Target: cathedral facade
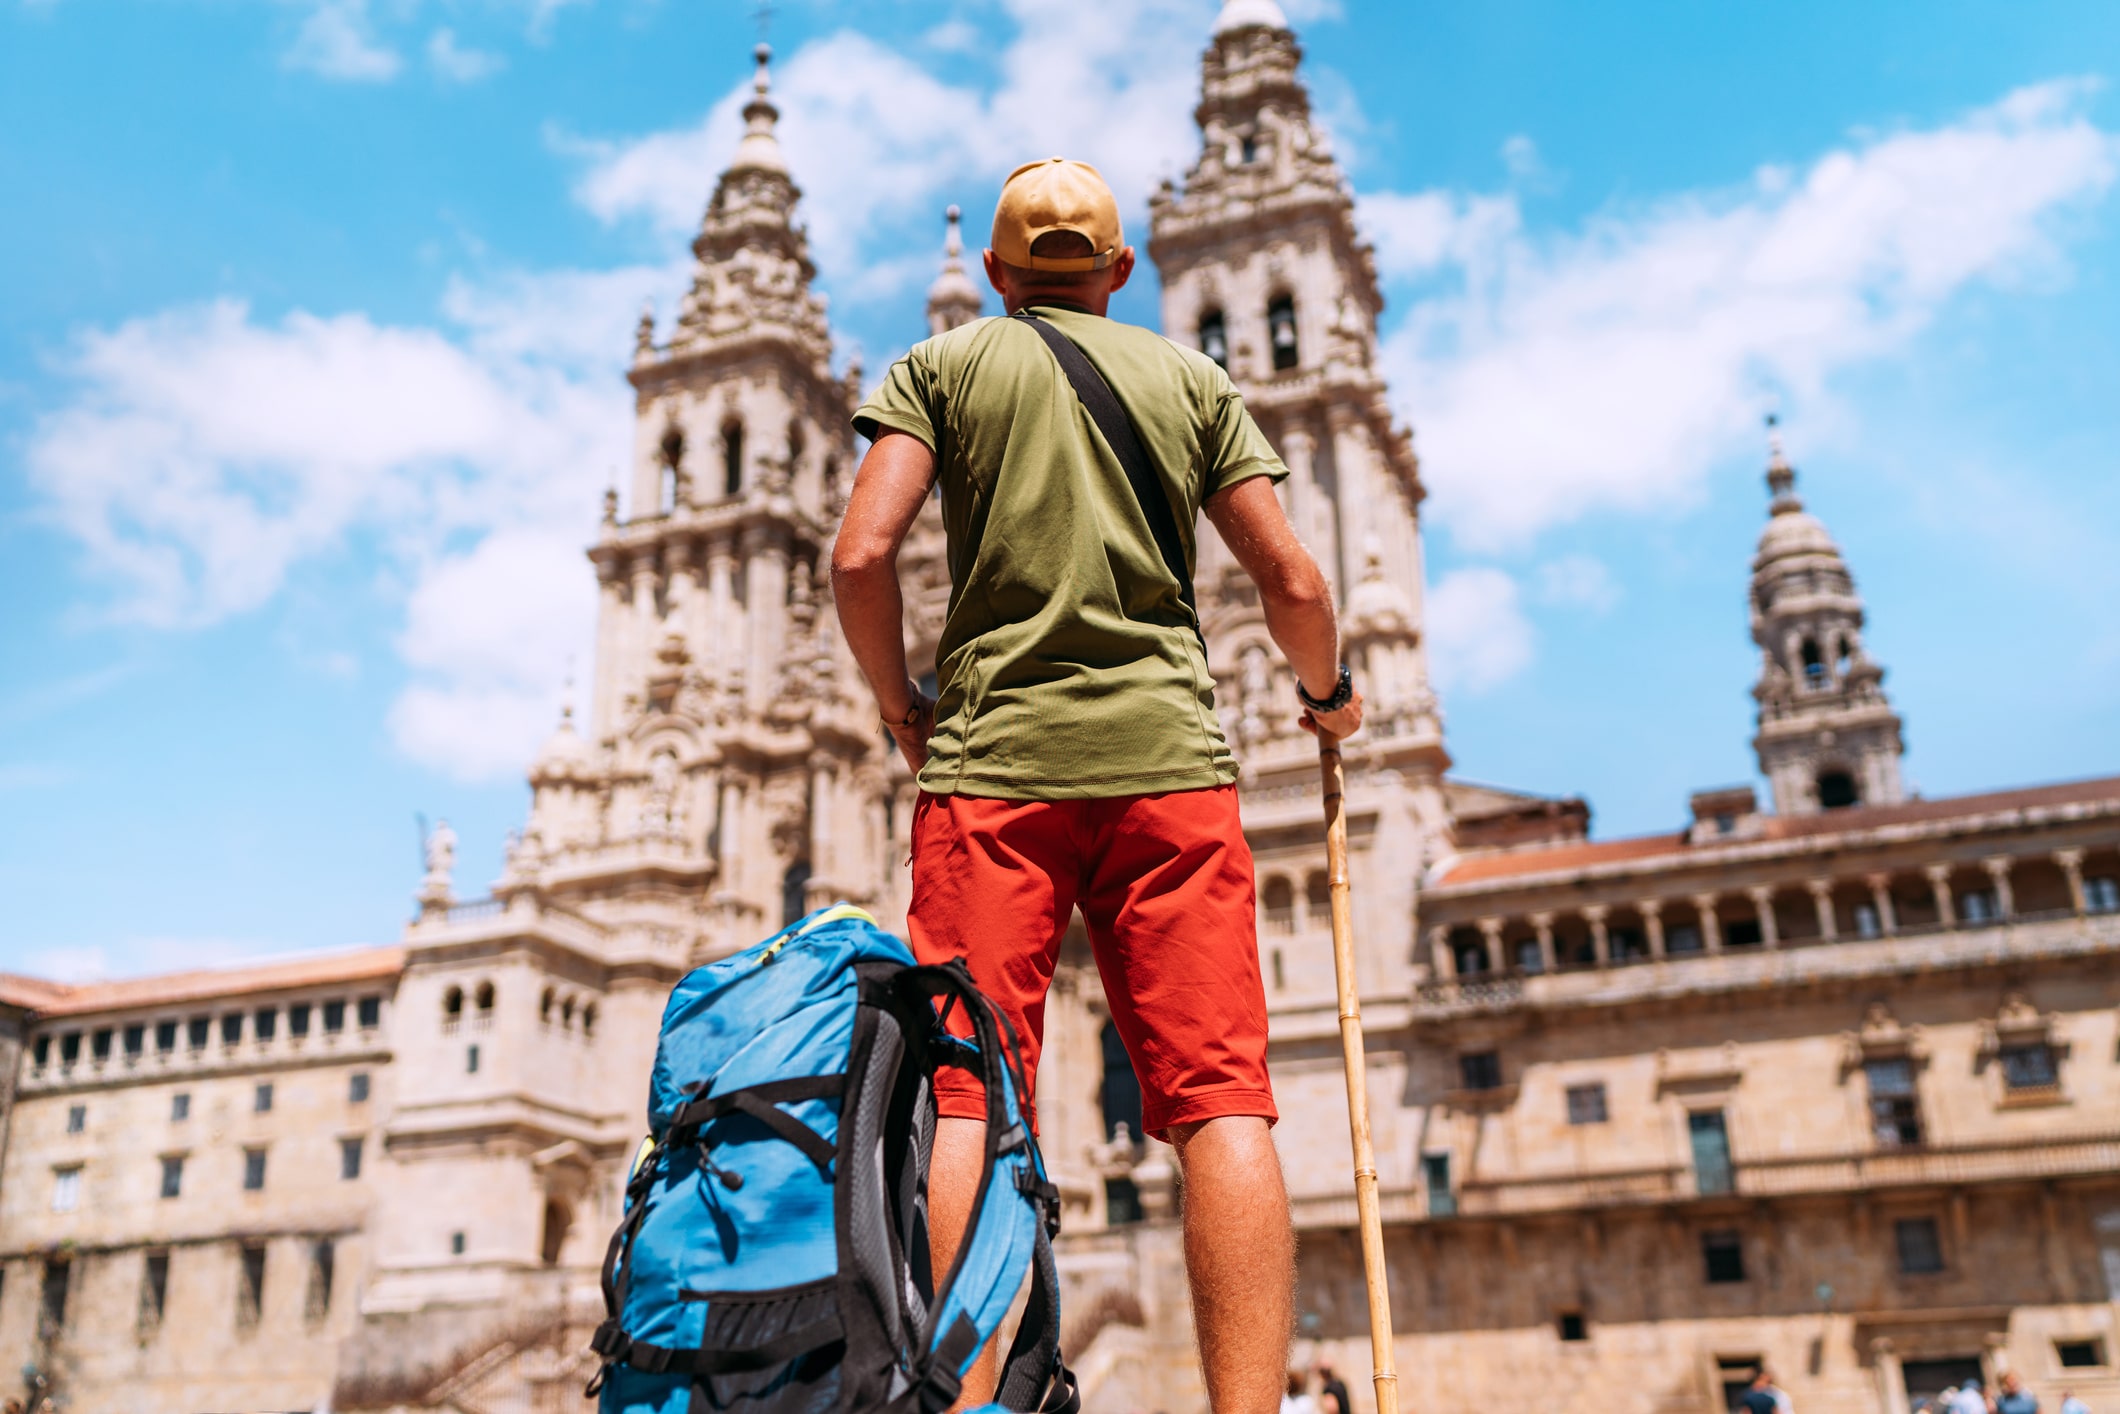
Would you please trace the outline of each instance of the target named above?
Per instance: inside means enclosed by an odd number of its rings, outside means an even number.
[[[1898,1414],[1946,1382],[2003,1371],[2120,1409],[2120,779],[1927,802],[1906,795],[1901,734],[1848,565],[1775,445],[1749,607],[1760,663],[1755,754],[1772,809],[1746,787],[1699,792],[1680,832],[1592,842],[1585,804],[1455,780],[1426,669],[1418,464],[1374,363],[1381,295],[1348,184],[1311,119],[1298,42],[1272,0],[1227,0],[1203,53],[1197,160],[1149,203],[1165,334],[1222,362],[1290,469],[1283,503],[1333,581],[1370,724],[1346,747],[1358,958],[1404,1408],[1437,1414],[1553,1402],[1712,1414],[1764,1363],[1803,1409]],[[415,919],[395,946],[274,966],[76,987],[0,977],[0,1102],[13,1090],[0,1166],[0,1371],[73,1410],[580,1409],[604,1240],[616,1221],[662,1003],[674,979],[838,898],[902,924],[913,792],[837,631],[824,571],[858,451],[849,426],[862,371],[837,374],[762,50],[744,134],[701,219],[692,284],[666,325],[643,315],[633,356],[634,453],[589,551],[599,591],[595,676],[530,766],[531,808],[487,897],[456,897],[449,840],[435,840]],[[1256,864],[1280,1142],[1301,1242],[1298,1357],[1332,1359],[1371,1407],[1330,948],[1317,754],[1249,583],[1208,532],[1195,582]],[[1139,1136],[1139,1102],[1079,927],[1056,975],[1039,1086],[1044,1151],[1065,1199],[1066,1347],[1092,1411],[1202,1410],[1178,1230],[1184,1187],[1170,1150]],[[914,661],[931,660],[950,592],[940,518],[930,509],[902,553]],[[981,315],[953,213],[927,319],[936,333]]]

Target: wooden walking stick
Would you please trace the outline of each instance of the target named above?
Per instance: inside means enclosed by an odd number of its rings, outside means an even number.
[[[1344,797],[1344,770],[1338,741],[1319,731],[1329,877],[1332,938],[1353,1157],[1356,1204],[1367,1291],[1377,1414],[1398,1414],[1398,1392],[1378,1190],[1367,1103],[1365,1055],[1354,948]]]

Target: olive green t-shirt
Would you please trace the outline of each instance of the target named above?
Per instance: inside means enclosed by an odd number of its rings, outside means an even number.
[[[1037,331],[1009,318],[986,318],[929,339],[900,359],[853,419],[856,430],[871,439],[890,429],[915,436],[935,452],[953,592],[937,652],[938,720],[919,783],[928,792],[1040,800],[1107,797],[1228,785],[1238,773],[1214,710],[1212,681],[1199,638],[1124,471]],[[1188,567],[1196,563],[1196,518],[1203,500],[1246,479],[1287,473],[1219,365],[1146,329],[1058,305],[1033,308],[1079,346],[1123,405],[1174,511]]]

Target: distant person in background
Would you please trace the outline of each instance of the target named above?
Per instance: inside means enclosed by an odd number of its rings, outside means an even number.
[[[1322,1414],[1351,1414],[1352,1409],[1348,1387],[1337,1375],[1336,1371],[1330,1362],[1320,1360],[1314,1367],[1320,1382]],[[1335,1407],[1325,1408],[1323,1395],[1330,1395],[1336,1403]]]
[[[1945,1407],[1951,1414],[1991,1414],[1990,1406],[1978,1377],[1970,1377],[1953,1393],[1947,1392]]]
[[[2089,1407],[2082,1401],[2074,1396],[2072,1391],[2063,1391],[2059,1414],[2090,1414]]]
[[[1739,1407],[1747,1414],[1778,1414],[1779,1404],[1773,1391],[1770,1373],[1763,1366],[1755,1375],[1750,1386],[1740,1398]]]
[[[2015,1371],[2008,1371],[2001,1376],[2000,1392],[1994,1403],[1995,1414],[2037,1414],[2039,1401],[2024,1387],[2022,1380]]]
[[[1301,1371],[1289,1370],[1286,1377],[1285,1391],[1279,1406],[1280,1414],[1319,1414],[1318,1404],[1305,1390],[1306,1381]]]

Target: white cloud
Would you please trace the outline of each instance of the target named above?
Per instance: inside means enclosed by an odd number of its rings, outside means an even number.
[[[1533,656],[1534,630],[1521,607],[1519,587],[1510,575],[1490,566],[1475,566],[1448,571],[1430,590],[1427,602],[1427,632],[1433,672],[1438,685],[1447,692],[1475,695],[1500,685],[1528,666]]]
[[[1197,84],[1197,57],[1213,9],[1197,0],[1144,0],[1103,13],[1097,25],[1081,24],[1079,6],[1062,0],[1008,0],[1002,7],[1015,30],[994,56],[997,83],[989,90],[944,83],[907,55],[849,29],[810,42],[774,66],[773,95],[781,109],[780,138],[800,186],[817,260],[828,276],[852,280],[888,241],[913,242],[932,265],[935,217],[953,199],[976,215],[1008,170],[1025,159],[1060,151],[1098,164],[1133,217],[1137,241],[1147,193],[1162,176],[1180,171],[1198,147],[1190,110]],[[607,220],[643,216],[671,235],[694,229],[714,179],[734,149],[749,80],[736,84],[698,124],[618,142],[561,141],[560,146],[588,160],[576,192],[588,209]],[[958,47],[975,42],[960,27],[944,26],[938,38]],[[848,285],[854,297],[874,287]]]
[[[496,54],[460,45],[452,29],[443,26],[433,32],[426,47],[429,63],[437,75],[448,81],[459,83],[472,83],[498,72],[505,64],[504,58]]]
[[[1603,562],[1589,555],[1571,554],[1540,565],[1537,578],[1537,597],[1541,602],[1563,606],[1584,608],[1596,613],[1606,612],[1618,602],[1621,590]]]
[[[328,78],[358,82],[387,82],[395,77],[403,64],[398,54],[370,37],[366,0],[322,0],[306,17],[282,60],[288,67],[313,72]]]
[[[1472,547],[1509,546],[1592,510],[1660,511],[1695,499],[1715,462],[1752,447],[1761,406],[1820,398],[1835,373],[1904,348],[1950,298],[1976,282],[2002,283],[2053,267],[2057,221],[2112,184],[2120,145],[2085,116],[2086,85],[2061,82],[2028,88],[1946,127],[1866,140],[1826,156],[1800,174],[1768,169],[1739,191],[1680,197],[1643,210],[1605,215],[1576,237],[1543,242],[1524,235],[1512,199],[1439,194],[1372,197],[1362,203],[1386,273],[1404,277],[1455,275],[1456,288],[1421,303],[1385,345],[1396,399],[1418,429],[1434,517]]]

